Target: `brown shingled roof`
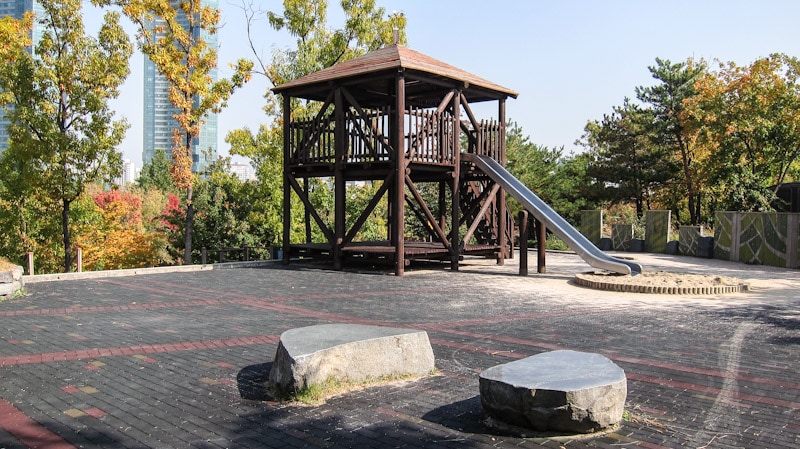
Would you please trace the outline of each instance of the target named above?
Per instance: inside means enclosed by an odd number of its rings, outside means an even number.
[[[403,69],[407,72],[417,72],[427,75],[431,75],[439,79],[451,80],[460,83],[466,83],[466,90],[474,89],[482,92],[475,97],[480,101],[484,100],[511,97],[516,98],[518,94],[514,91],[431,57],[405,47],[397,45],[391,45],[294,80],[273,88],[274,93],[281,93],[285,92],[302,97],[302,93],[315,91],[314,87],[320,87],[332,81],[378,74],[383,73],[393,73],[399,69]]]

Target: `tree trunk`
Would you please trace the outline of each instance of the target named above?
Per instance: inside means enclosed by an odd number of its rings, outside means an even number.
[[[62,202],[62,229],[64,252],[64,272],[68,274],[71,270],[71,257],[70,250],[71,242],[69,226],[69,221],[70,201],[63,199]]]
[[[191,257],[192,251],[193,220],[194,211],[192,199],[192,188],[190,185],[187,190],[187,205],[185,229],[185,237],[184,264],[188,265],[192,263]]]

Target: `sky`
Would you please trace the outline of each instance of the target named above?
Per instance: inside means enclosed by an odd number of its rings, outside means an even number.
[[[728,62],[745,65],[775,52],[800,57],[800,2],[793,0],[672,0],[668,2],[652,0],[492,0],[376,0],[387,12],[400,11],[406,16],[408,47],[519,92],[519,98],[507,101],[507,119],[517,122],[534,143],[552,148],[563,147],[566,154],[583,150],[577,143],[588,121],[600,119],[628,97],[635,98],[635,87],[655,84],[647,67],[655,65],[656,57],[682,63],[689,58]],[[218,119],[220,155],[228,155],[229,146],[223,141],[228,131],[246,127],[253,130],[270,119],[263,114],[264,92],[271,87],[265,78],[255,75],[248,85],[235,92]],[[131,58],[131,73],[113,107],[118,115],[126,118],[131,126],[122,145],[123,156],[141,168],[143,72],[142,54],[138,53]],[[242,0],[219,0],[222,16],[219,59],[222,77],[229,73],[227,62],[253,57],[247,38]],[[264,15],[253,24],[255,47],[268,62],[273,48],[288,49],[294,41],[286,32],[271,31]],[[341,28],[338,0],[329,0],[329,27]],[[245,0],[264,10],[282,11],[282,2],[275,0]],[[84,1],[87,30],[99,22],[101,13]],[[474,108],[479,118],[496,118],[496,103],[489,108]],[[128,31],[132,36],[136,29],[129,24]]]

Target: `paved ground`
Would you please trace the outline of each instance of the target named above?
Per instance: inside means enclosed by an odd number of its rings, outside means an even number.
[[[413,269],[403,278],[380,274],[321,270],[299,265],[143,275],[29,284],[27,296],[0,303],[0,448],[107,447],[111,448],[326,447],[585,447],[800,448],[800,271],[769,268],[670,256],[636,255],[646,268],[716,273],[749,279],[755,287],[751,293],[711,297],[659,296],[591,291],[568,283],[574,274],[590,269],[572,254],[548,254],[548,274],[518,278],[514,259],[501,268],[483,260],[469,261],[458,274],[441,268]],[[498,427],[487,422],[478,398],[478,373],[491,366],[557,348],[603,353],[622,367],[628,376],[627,420],[615,432],[589,439],[551,438]],[[438,376],[353,392],[314,407],[276,403],[264,395],[263,383],[281,332],[294,327],[330,322],[361,323],[420,328],[428,331],[437,359]]]

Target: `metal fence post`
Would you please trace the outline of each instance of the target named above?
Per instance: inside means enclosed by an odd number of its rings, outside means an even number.
[[[201,250],[201,263],[204,267],[206,265],[207,259],[207,251],[206,247],[202,247]]]

